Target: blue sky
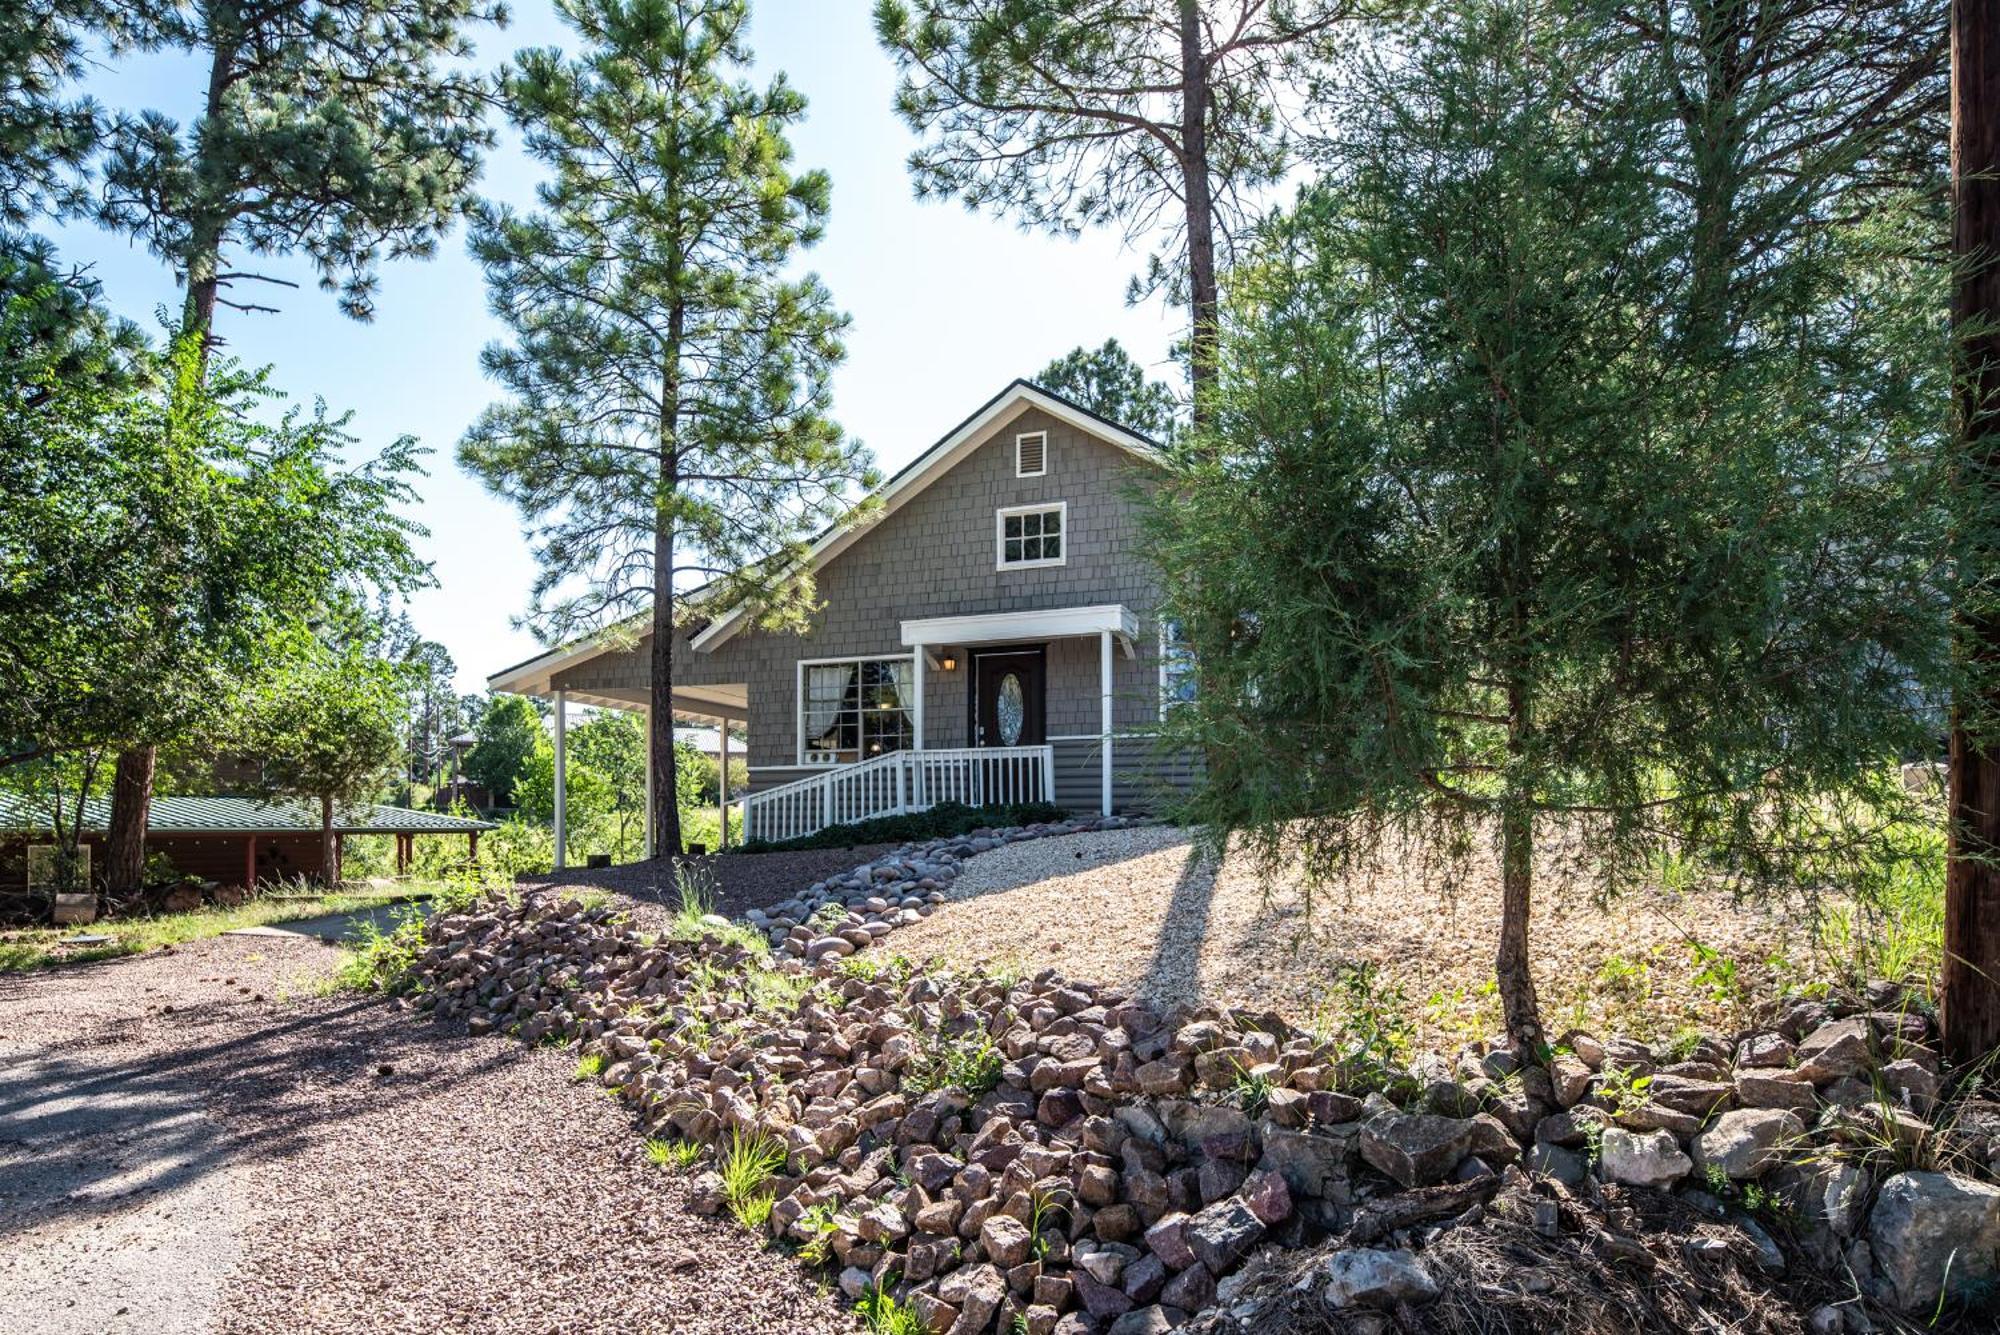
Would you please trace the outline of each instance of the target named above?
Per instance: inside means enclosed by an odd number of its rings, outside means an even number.
[[[798,164],[829,170],[835,188],[828,236],[807,258],[853,318],[848,361],[836,376],[836,414],[844,427],[868,445],[886,472],[902,465],[1016,375],[1030,374],[1067,349],[1116,337],[1160,378],[1176,380],[1165,358],[1178,318],[1158,300],[1129,308],[1124,288],[1144,257],[1109,232],[1071,240],[1024,232],[1009,221],[968,214],[957,202],[916,202],[903,163],[916,140],[891,111],[894,68],[873,42],[865,0],[752,0],[757,78],[782,68],[811,104],[793,138]],[[306,284],[279,296],[280,315],[224,313],[218,330],[239,359],[273,366],[275,383],[295,398],[354,410],[353,429],[368,449],[407,432],[433,450],[418,518],[431,532],[423,547],[439,586],[416,595],[409,609],[420,632],[445,644],[458,664],[460,690],[482,689],[486,674],[536,653],[534,637],[509,623],[525,609],[534,569],[516,512],[457,469],[452,456],[456,440],[496,391],[479,373],[478,350],[501,332],[488,313],[481,275],[465,253],[462,229],[449,236],[434,259],[386,266],[372,324],[349,321],[299,263],[266,263],[257,267]],[[167,268],[121,237],[80,224],[48,229],[69,261],[91,264],[111,307],[153,329],[159,308],[178,309],[178,290]],[[100,72],[89,90],[109,107],[186,114],[200,92],[201,72],[186,61],[149,57]],[[491,65],[523,45],[572,44],[546,0],[520,0],[509,29],[480,35],[480,60]],[[484,194],[529,205],[538,169],[506,140],[485,169]]]

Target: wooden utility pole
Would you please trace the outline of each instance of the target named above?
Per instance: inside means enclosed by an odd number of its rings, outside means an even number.
[[[1946,1048],[1956,1062],[1971,1062],[2000,1047],[2000,419],[2000,222],[2000,5],[1993,0],[1953,0],[1951,11],[1953,250],[1957,266],[1952,314],[1958,349],[1957,414],[1962,449],[1960,482],[1963,576],[1973,591],[1958,616],[1975,679],[1954,707],[1949,758],[1949,835],[1940,1012]]]

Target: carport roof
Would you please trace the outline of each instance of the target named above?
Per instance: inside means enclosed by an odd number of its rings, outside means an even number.
[[[147,833],[317,833],[322,826],[318,804],[311,801],[246,797],[167,797],[152,799]],[[497,829],[495,823],[440,813],[376,804],[357,803],[334,808],[334,831],[346,834],[467,833]],[[48,802],[0,791],[0,831],[38,833],[53,829]],[[86,801],[81,825],[87,832],[106,829],[109,799],[93,798]]]

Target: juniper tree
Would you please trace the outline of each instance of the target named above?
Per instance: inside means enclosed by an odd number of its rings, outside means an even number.
[[[781,76],[760,90],[745,83],[747,6],[742,0],[562,0],[560,12],[584,43],[574,59],[550,48],[522,51],[502,78],[505,98],[530,154],[550,170],[534,212],[483,205],[473,225],[472,251],[486,269],[492,307],[512,336],[487,348],[482,362],[510,396],[488,408],[460,445],[460,460],[532,522],[539,566],[530,621],[545,637],[563,638],[650,607],[652,705],[649,746],[656,775],[673,770],[673,631],[682,618],[681,579],[708,576],[716,599],[752,601],[765,625],[797,624],[811,604],[811,581],[801,557],[816,531],[849,518],[848,489],[875,481],[862,451],[829,420],[830,373],[842,356],[846,322],[817,278],[788,276],[796,255],[822,235],[830,188],[823,171],[794,171],[786,131],[804,115],[804,100]],[[654,786],[655,851],[680,849],[678,809],[668,784]]]
[[[1397,839],[1455,862],[1491,839],[1503,894],[1496,969],[1509,1041],[1531,1057],[1546,1050],[1531,962],[1532,900],[1552,875],[1589,874],[1608,892],[1669,846],[1743,880],[1830,877],[1909,807],[1893,762],[1928,745],[1950,677],[1942,409],[1948,378],[1920,209],[1888,207],[1729,278],[1755,287],[1755,333],[1726,359],[1684,356],[1691,219],[1655,174],[1675,132],[1672,97],[1598,8],[1546,0],[1474,0],[1364,63],[1324,177],[1272,225],[1236,276],[1212,424],[1181,448],[1150,527],[1174,607],[1202,665],[1202,697],[1172,724],[1210,756],[1195,814],[1246,836],[1266,862],[1302,857],[1310,885]]]
[[[1114,337],[1096,349],[1078,347],[1051,362],[1033,377],[1034,383],[1059,394],[1109,420],[1163,441],[1178,428],[1178,407],[1173,394],[1165,385],[1152,380]]]
[[[1373,4],[1362,0],[991,0],[876,0],[877,36],[902,70],[896,109],[927,142],[909,159],[919,196],[959,196],[970,206],[1017,217],[1027,226],[1072,233],[1089,226],[1114,225],[1135,239],[1165,225],[1172,238],[1150,264],[1150,279],[1184,293],[1189,312],[1190,364],[1198,418],[1214,358],[1218,267],[1255,191],[1279,179],[1286,163],[1283,109],[1300,100],[1301,72]]]
[[[463,211],[492,135],[483,118],[488,91],[484,76],[468,67],[468,27],[505,20],[504,8],[488,0],[138,0],[118,8],[119,24],[109,32],[116,51],[168,52],[193,59],[205,75],[200,111],[185,124],[162,111],[117,112],[107,133],[96,216],[105,225],[135,237],[179,275],[186,289],[179,331],[212,346],[217,307],[270,312],[268,303],[227,295],[246,282],[284,283],[244,265],[244,256],[303,254],[349,316],[369,318],[382,259],[431,255],[441,234]],[[114,889],[137,883],[157,737],[141,737],[119,757],[107,838],[107,873]]]

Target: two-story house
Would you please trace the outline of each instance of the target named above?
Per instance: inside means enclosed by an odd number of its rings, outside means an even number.
[[[1045,800],[1081,813],[1124,809],[1188,778],[1188,764],[1158,751],[1153,735],[1166,705],[1192,687],[1186,660],[1160,616],[1157,577],[1140,551],[1138,509],[1160,466],[1156,443],[1030,383],[1015,381],[886,482],[873,522],[827,534],[810,550],[820,608],[804,634],[759,630],[744,608],[695,608],[675,652],[674,710],[747,725],[749,792],[741,798],[747,836],[780,840],[830,825],[956,800],[977,804]],[[623,649],[591,641],[556,649],[491,677],[492,689],[609,707],[643,710],[649,699],[650,639]]]

